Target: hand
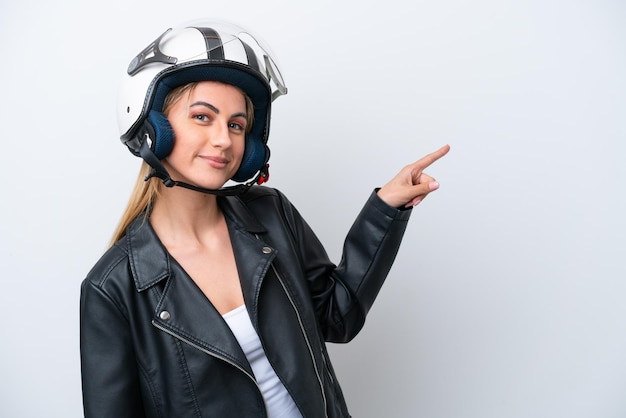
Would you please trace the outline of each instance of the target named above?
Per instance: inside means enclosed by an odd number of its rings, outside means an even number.
[[[421,202],[429,193],[439,188],[439,184],[434,179],[423,172],[423,170],[439,159],[446,155],[450,149],[450,145],[445,145],[438,150],[406,166],[392,179],[378,191],[378,196],[389,205],[393,207],[409,207],[414,206]]]

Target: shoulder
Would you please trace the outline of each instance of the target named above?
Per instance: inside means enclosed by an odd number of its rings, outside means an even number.
[[[118,273],[128,271],[128,251],[126,245],[126,241],[124,236],[120,241],[109,248],[94,265],[88,273],[84,281],[85,283],[90,282],[93,286],[101,288],[104,287],[108,280],[112,277],[126,276]]]
[[[252,232],[273,231],[286,228],[291,229],[301,218],[298,212],[295,208],[282,192],[274,188],[263,186],[253,186],[247,192],[240,195],[227,197],[222,202],[222,207],[227,217],[240,225],[245,229]]]
[[[292,204],[284,194],[280,190],[265,186],[253,186],[245,193],[238,196],[238,199],[246,206],[254,212],[268,210],[276,210],[280,212],[288,211],[292,210]]]
[[[269,200],[278,199],[284,196],[279,190],[271,187],[263,186],[253,186],[244,193],[238,196],[243,202],[249,202],[261,199]]]

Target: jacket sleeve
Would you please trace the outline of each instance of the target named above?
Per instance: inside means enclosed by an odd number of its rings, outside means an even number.
[[[80,347],[84,413],[86,418],[109,418],[140,417],[144,416],[138,377],[138,371],[128,321],[109,296],[99,287],[87,279],[83,283],[81,287],[80,310]]]
[[[412,210],[402,210],[391,207],[381,200],[374,190],[350,229],[344,242],[342,258],[337,266],[330,262],[323,247],[314,233],[293,207],[281,196],[300,256],[300,261],[308,281],[317,317],[326,340],[333,342],[347,342],[354,338],[363,326],[365,318],[386,278],[393,264]]]

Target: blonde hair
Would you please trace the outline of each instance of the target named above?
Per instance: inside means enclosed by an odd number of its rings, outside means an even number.
[[[163,185],[160,179],[153,177],[147,180],[144,179],[151,173],[152,169],[145,161],[142,161],[138,176],[126,207],[110,241],[110,246],[114,245],[120,239],[125,236],[126,230],[133,220],[142,214],[146,218],[148,217],[155,201],[158,197]],[[178,87],[172,90],[167,96],[164,102],[163,109],[163,113],[167,116],[172,106],[188,92],[191,93],[199,82],[193,82]],[[254,107],[251,99],[242,91],[246,105],[247,122],[246,127],[246,134],[248,134],[254,121]]]
[[[144,177],[148,176],[152,169],[144,160],[141,165],[139,173],[127,205],[119,222],[115,230],[110,243],[111,246],[124,236],[127,228],[133,220],[143,213],[147,217],[162,185],[159,178],[153,177],[146,181]]]

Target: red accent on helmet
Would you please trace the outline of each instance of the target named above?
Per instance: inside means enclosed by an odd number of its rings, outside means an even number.
[[[257,181],[257,184],[260,185],[268,181],[269,179],[269,164],[266,164],[262,172]]]

